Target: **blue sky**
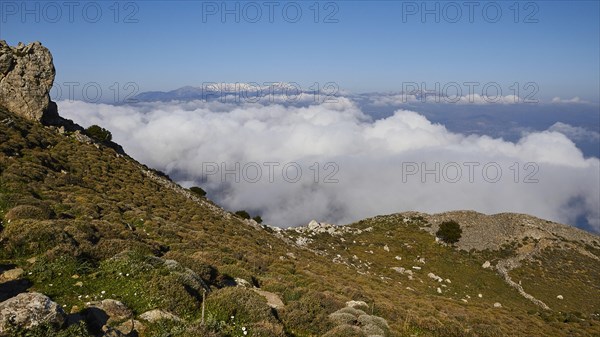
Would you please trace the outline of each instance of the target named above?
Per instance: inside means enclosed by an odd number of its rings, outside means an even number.
[[[318,2],[319,14],[315,23],[314,1],[277,2],[270,23],[267,2],[203,1],[93,2],[74,2],[73,15],[69,18],[69,5],[62,2],[2,1],[0,5],[0,37],[11,44],[39,40],[53,51],[59,82],[100,83],[108,95],[110,83],[136,82],[140,91],[173,89],[186,85],[200,86],[203,82],[296,82],[307,87],[312,83],[336,82],[342,88],[357,92],[380,91],[401,91],[403,82],[424,82],[433,87],[434,83],[462,82],[498,82],[508,96],[510,83],[536,82],[539,86],[539,97],[543,99],[580,97],[597,103],[600,90],[600,9],[598,1],[546,1],[517,3],[519,18],[515,24],[515,2],[481,2],[474,10],[472,24],[464,1],[453,2],[463,11],[458,20],[454,7],[445,2],[367,1]],[[239,4],[240,23],[230,14],[221,22],[222,4],[230,9]],[[433,13],[422,19],[422,5],[431,8],[440,7],[438,24]],[[297,23],[285,21],[294,19],[296,7],[303,9]],[[256,7],[261,8],[262,17],[253,23]],[[336,23],[323,22],[334,10]],[[502,10],[501,16],[494,22],[496,6]],[[525,23],[527,15],[538,22]],[[96,8],[101,8],[102,14],[96,15]]]

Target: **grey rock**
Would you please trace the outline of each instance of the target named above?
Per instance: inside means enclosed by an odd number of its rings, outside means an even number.
[[[271,292],[260,290],[261,289],[252,288],[253,291],[262,296],[267,300],[267,305],[271,307],[271,308],[278,309],[283,308],[285,305],[281,299],[277,294]]]
[[[108,299],[102,301],[89,303],[85,311],[85,317],[86,321],[92,329],[97,330],[108,324],[115,322],[120,322],[130,318],[133,316],[133,312],[129,308],[119,301]]]
[[[181,321],[181,319],[177,316],[165,311],[159,309],[155,309],[146,312],[140,315],[139,318],[148,322],[153,323],[162,320],[164,320]]]
[[[9,47],[5,40],[0,40],[0,105],[13,113],[32,120],[41,121],[44,116],[44,112],[49,109],[50,101],[49,93],[56,75],[51,52],[39,42],[34,42],[25,46],[21,43],[16,47]]]
[[[251,284],[246,280],[242,278],[235,278],[234,280],[237,286],[239,287],[248,288],[252,288],[252,284]]]
[[[132,320],[127,320],[117,327],[115,329],[126,335],[128,335],[132,334],[136,332],[141,335],[145,330],[146,329],[144,324],[137,320],[131,319]]]
[[[62,326],[66,319],[66,315],[60,306],[45,295],[38,293],[22,293],[1,303],[0,304],[0,335],[6,334],[8,328],[12,325],[27,329],[42,324],[52,324],[58,326]]]

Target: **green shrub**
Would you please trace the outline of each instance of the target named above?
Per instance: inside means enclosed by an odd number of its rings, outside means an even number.
[[[289,303],[281,313],[281,317],[285,325],[296,334],[301,335],[321,335],[333,328],[334,324],[328,316],[338,308],[342,306],[343,302],[339,300],[335,297],[328,293],[314,292],[309,292],[296,301]]]
[[[186,328],[184,332],[180,335],[175,334],[170,331],[166,334],[154,333],[153,329],[150,331],[146,330],[145,336],[171,336],[176,337],[174,336],[189,337],[200,337],[198,336],[207,337],[220,337],[224,335],[215,331],[205,324],[203,324],[200,322],[195,322],[186,324]]]
[[[462,231],[459,224],[455,221],[451,220],[450,221],[446,221],[440,224],[439,230],[436,232],[436,236],[446,243],[451,244],[458,242],[461,237]]]
[[[14,337],[47,337],[51,336],[56,337],[89,337],[93,336],[88,330],[85,322],[81,321],[79,323],[71,325],[67,328],[63,330],[57,329],[59,328],[49,324],[44,324],[35,326],[30,329],[25,329],[17,327],[12,327],[8,329],[8,335]]]
[[[97,125],[92,125],[86,129],[86,134],[90,137],[98,141],[103,142],[109,142],[112,140],[112,136],[111,132]]]
[[[237,323],[235,325],[257,323],[263,321],[277,323],[277,319],[274,317],[270,307],[266,304],[266,300],[255,292],[248,289],[236,287],[230,287],[215,291],[206,298],[206,309],[214,318],[217,322]]]
[[[268,321],[262,321],[257,323],[252,324],[249,329],[250,335],[253,337],[287,337],[281,324]]]
[[[250,219],[251,217],[248,212],[244,210],[240,210],[235,212],[236,215],[243,219]]]
[[[9,223],[5,223],[2,234],[3,244],[0,248],[0,256],[7,258],[11,258],[28,257],[44,253],[51,249],[56,248],[62,245],[70,245],[74,253],[76,251],[73,240],[64,235],[63,227],[53,221],[21,220],[16,220]]]
[[[95,258],[101,260],[110,258],[116,254],[126,251],[144,251],[148,254],[152,253],[152,248],[147,244],[130,239],[106,238],[102,238],[94,245],[90,247],[86,252]]]
[[[256,215],[258,216],[253,217],[253,220],[257,222],[259,224],[260,224],[264,221],[263,220],[260,216]]]
[[[349,313],[340,312],[336,312],[332,314],[328,317],[337,325],[355,325],[357,321],[357,317],[356,316]]]
[[[207,193],[202,188],[195,186],[188,189],[195,194],[201,197],[204,197]]]
[[[232,279],[237,278],[241,278],[246,280],[250,282],[253,278],[253,274],[249,271],[237,265],[232,264],[228,265],[223,265],[218,268],[218,273],[223,277]]]
[[[50,212],[39,207],[30,205],[18,205],[9,210],[4,217],[8,220],[26,219],[30,219],[45,220],[50,218],[51,216]]]

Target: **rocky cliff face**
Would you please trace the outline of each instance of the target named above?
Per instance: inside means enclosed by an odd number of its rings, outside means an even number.
[[[0,40],[0,105],[14,113],[32,120],[41,121],[49,107],[53,110],[54,104],[51,105],[49,94],[55,77],[55,69],[50,51],[38,42],[34,42],[27,45],[20,43],[15,47],[10,47],[4,40]]]

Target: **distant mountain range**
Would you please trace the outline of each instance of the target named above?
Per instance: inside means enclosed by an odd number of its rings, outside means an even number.
[[[322,103],[326,98],[345,97],[355,102],[360,109],[374,120],[389,117],[398,109],[405,109],[415,111],[423,115],[432,122],[442,124],[451,131],[466,134],[478,134],[517,142],[527,132],[550,130],[565,133],[581,150],[586,157],[600,157],[600,108],[593,104],[555,104],[551,103],[495,104],[456,104],[428,102],[422,104],[421,99],[438,95],[433,92],[410,92],[416,99],[400,104],[391,104],[383,105],[378,103],[381,97],[396,97],[402,93],[384,93],[346,94],[338,91],[331,91],[332,95],[328,96],[288,83],[276,83],[269,85],[263,85],[244,83],[210,83],[199,87],[187,86],[170,91],[152,91],[140,93],[131,100],[135,102],[149,102],[190,101],[194,100],[217,101],[228,103],[257,103],[268,104],[273,103],[297,106]]]
[[[180,101],[199,100],[204,100],[209,101],[222,99],[228,96],[233,96],[229,101],[236,102],[236,99],[243,102],[255,101],[256,98],[280,95],[290,97],[290,101],[294,97],[304,93],[312,93],[305,90],[298,85],[277,82],[265,84],[251,83],[204,83],[201,87],[187,86],[166,92],[162,91],[155,91],[143,92],[133,97],[131,101],[142,101],[146,102],[159,101],[167,102],[176,100]]]

